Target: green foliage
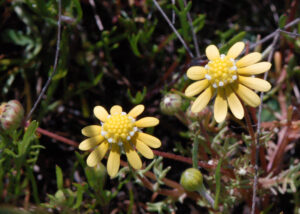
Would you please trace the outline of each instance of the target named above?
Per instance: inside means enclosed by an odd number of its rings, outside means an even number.
[[[191,58],[182,44],[163,18],[151,0],[143,1],[93,1],[63,0],[62,5],[62,31],[57,71],[32,117],[33,121],[23,121],[22,129],[0,134],[0,202],[30,210],[37,206],[37,212],[44,213],[48,210],[61,213],[130,213],[149,212],[166,213],[199,211],[214,213],[228,213],[237,212],[236,207],[247,209],[250,203],[254,173],[253,162],[253,141],[247,120],[236,120],[229,112],[225,122],[217,124],[213,117],[214,108],[211,103],[202,111],[193,115],[188,114],[189,107],[196,97],[185,97],[184,91],[192,81],[187,79],[186,70],[192,65],[206,65],[205,48],[210,44],[216,44],[224,54],[236,42],[245,41],[252,46],[260,34],[261,38],[279,28],[293,33],[281,32],[274,50],[280,52],[283,58],[278,72],[269,71],[268,81],[273,85],[272,90],[264,94],[261,116],[257,114],[258,110],[244,105],[245,110],[249,115],[256,137],[257,119],[262,121],[259,140],[263,155],[260,155],[258,200],[269,197],[269,204],[262,203],[262,213],[280,213],[282,198],[294,198],[289,203],[289,210],[299,210],[299,162],[297,146],[299,139],[299,98],[298,91],[300,79],[299,55],[300,51],[300,23],[287,29],[285,25],[300,14],[297,5],[288,6],[278,2],[264,5],[240,1],[230,5],[222,1],[205,2],[177,0],[173,5],[171,1],[158,1],[168,17],[175,15],[174,26],[194,54],[198,42],[201,57]],[[0,64],[0,92],[1,100],[19,99],[24,105],[25,112],[29,112],[46,82],[53,72],[57,38],[58,0],[25,0],[21,1],[1,1]],[[144,111],[160,119],[159,128],[147,128],[142,131],[156,135],[163,142],[152,162],[142,157],[143,166],[142,170],[135,170],[121,162],[120,171],[114,179],[109,179],[106,170],[106,157],[95,167],[88,167],[85,160],[90,151],[82,154],[75,151],[70,145],[83,140],[80,131],[82,127],[95,123],[92,108],[97,105],[110,106],[119,104],[128,110],[139,103],[149,107]],[[215,201],[213,206],[196,192],[191,193],[185,192],[178,182],[183,169],[192,166],[202,171],[207,192]],[[161,96],[170,92],[177,94],[183,98],[181,108],[172,116],[160,115],[159,104]],[[272,52],[271,39],[261,44],[264,60]],[[9,207],[0,207],[0,212],[30,213]],[[242,8],[247,8],[253,16],[247,16]],[[273,160],[277,161],[272,169],[267,169]],[[104,29],[97,28],[100,20]],[[44,155],[40,156],[41,149],[46,149]],[[197,42],[193,40],[193,31],[196,35]],[[37,166],[44,169],[37,172]]]
[[[135,96],[136,97],[133,97],[130,91],[130,89],[127,89],[127,95],[129,98],[131,102],[132,103],[136,105],[142,103],[147,93],[147,89],[148,88],[144,87],[142,92],[140,91],[137,92]]]
[[[33,168],[38,158],[40,149],[44,148],[43,146],[39,145],[35,134],[38,124],[36,121],[32,121],[25,132],[21,130],[16,130],[8,134],[0,134],[0,150],[2,151],[0,154],[0,181],[7,180],[7,185],[5,186],[1,181],[0,186],[0,191],[1,195],[4,195],[4,191],[7,192],[5,198],[3,198],[3,201],[7,202],[11,200],[15,200],[24,195],[27,183],[31,183],[33,190],[33,194],[35,202],[39,202],[37,187],[35,179],[33,175]]]

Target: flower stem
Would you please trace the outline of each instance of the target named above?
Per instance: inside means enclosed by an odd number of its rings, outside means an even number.
[[[208,201],[213,208],[215,203],[214,200],[209,194],[206,190],[205,186],[202,184],[201,188],[198,190],[198,193]]]
[[[197,136],[197,134],[194,138],[194,141],[192,149],[192,156],[193,168],[199,169],[198,168],[198,154],[199,140]]]

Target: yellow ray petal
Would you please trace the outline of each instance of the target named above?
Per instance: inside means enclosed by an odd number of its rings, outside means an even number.
[[[136,135],[137,139],[141,141],[152,148],[159,148],[161,145],[161,141],[157,138],[151,135],[144,133],[140,132],[136,132]]]
[[[205,68],[201,66],[193,66],[191,67],[187,70],[187,74],[188,78],[192,79],[193,80],[199,80],[204,78],[206,73]]]
[[[145,117],[140,119],[134,123],[135,125],[136,126],[140,128],[149,127],[155,126],[159,124],[159,120],[157,118],[153,117]]]
[[[269,82],[262,79],[258,78],[251,77],[239,76],[239,82],[246,86],[255,90],[265,92],[270,90],[271,88],[271,84]]]
[[[201,80],[193,83],[186,88],[185,93],[186,96],[190,97],[200,93],[206,88],[207,88],[209,84],[208,80],[204,79],[206,80]]]
[[[254,92],[248,88],[242,85],[243,84],[238,84],[237,88],[233,90],[235,90],[235,91],[243,101],[247,104],[252,107],[257,107],[260,103],[260,99],[258,95]]]
[[[238,68],[237,72],[239,73],[237,74],[244,75],[254,75],[263,73],[267,71],[271,68],[271,63],[267,62],[259,62],[261,63],[257,63],[246,67],[240,68]]]
[[[89,150],[93,148],[97,145],[101,143],[104,139],[105,138],[101,135],[98,135],[87,139],[83,141],[79,144],[79,149],[85,151]]]
[[[144,108],[144,105],[139,105],[135,106],[133,109],[132,108],[128,114],[128,116],[130,116],[134,118],[135,118],[141,114],[144,110],[145,106]]]
[[[95,166],[102,160],[106,153],[109,147],[109,145],[107,141],[105,141],[93,151],[91,153],[88,157],[87,160],[87,164],[88,166],[93,167]]]
[[[233,114],[236,118],[241,119],[244,117],[244,109],[239,99],[235,94],[230,87],[226,87],[225,90],[228,103],[230,109]]]
[[[120,165],[120,149],[118,145],[114,143],[112,145],[111,151],[110,151],[107,163],[107,170],[108,174],[112,177],[116,176],[117,172],[118,173]]]
[[[91,137],[98,135],[101,133],[101,126],[97,125],[89,125],[91,126],[84,127],[81,131],[84,136]]]
[[[94,111],[94,115],[100,120],[104,122],[105,122],[108,116],[108,113],[104,107],[100,106],[96,106],[93,111]]]
[[[142,165],[141,159],[140,158],[138,154],[137,153],[127,141],[124,145],[125,154],[126,154],[128,162],[129,162],[131,166],[135,169],[141,169]]]
[[[206,51],[206,55],[209,60],[213,60],[220,57],[220,54],[218,48],[214,45],[210,45],[206,48],[205,53]]]
[[[110,112],[111,115],[117,114],[121,114],[122,112],[122,107],[118,105],[115,105],[111,107]]]
[[[227,53],[227,57],[232,58],[234,59],[240,55],[243,50],[245,46],[244,42],[238,42],[236,43],[232,46],[231,47],[228,51]]]
[[[136,148],[145,158],[152,159],[153,159],[154,155],[152,150],[144,143],[141,141],[137,139],[136,138],[135,143]]]
[[[219,88],[217,92],[217,94],[214,105],[214,116],[215,120],[219,123],[223,121],[226,117],[227,113],[227,103],[225,95],[225,92],[223,88]]]
[[[257,52],[252,52],[254,53],[251,53],[243,57],[239,60],[236,62],[236,66],[239,67],[245,67],[256,63],[260,61],[262,57],[262,55],[261,54]]]
[[[191,110],[192,112],[197,113],[204,109],[210,100],[213,94],[213,90],[211,86],[210,86],[201,94],[200,94],[194,102],[191,108]]]

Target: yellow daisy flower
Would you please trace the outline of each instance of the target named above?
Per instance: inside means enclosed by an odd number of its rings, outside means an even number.
[[[200,94],[192,105],[191,110],[195,113],[199,112],[204,109],[212,97],[216,94],[216,98],[214,104],[214,118],[218,123],[223,122],[227,114],[228,106],[235,117],[241,120],[244,116],[244,110],[239,98],[243,100],[247,104],[252,107],[257,107],[260,103],[260,98],[253,90],[264,92],[269,91],[271,87],[270,83],[260,78],[255,78],[255,75],[263,73],[269,70],[272,64],[268,62],[259,62],[263,56],[260,53],[256,52],[251,53],[237,60],[237,58],[241,53],[246,45],[242,42],[237,42],[228,50],[227,55],[222,54],[220,55],[218,48],[214,45],[209,45],[206,49],[206,55],[209,61],[204,67],[200,66],[193,66],[188,69],[187,75],[191,80],[198,80],[187,87],[185,91],[185,95],[191,97],[195,95]]]
[[[101,125],[91,125],[82,129],[82,134],[89,138],[81,142],[79,146],[79,149],[84,151],[94,149],[88,157],[87,160],[87,165],[94,168],[105,156],[108,150],[110,150],[107,163],[107,170],[109,175],[113,177],[119,172],[121,150],[124,151],[131,166],[135,169],[139,169],[143,166],[140,158],[136,151],[139,151],[145,158],[152,159],[154,156],[153,151],[148,147],[157,148],[161,146],[161,141],[155,137],[141,131],[142,128],[154,126],[158,125],[159,120],[153,117],[146,117],[136,120],[136,117],[140,115],[144,110],[144,105],[138,105],[131,110],[128,114],[122,111],[122,106],[115,105],[110,110],[110,114],[101,106],[96,106],[94,109],[95,116],[101,121]]]

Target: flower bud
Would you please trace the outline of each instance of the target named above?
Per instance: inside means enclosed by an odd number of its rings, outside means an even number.
[[[203,177],[201,172],[197,169],[193,168],[189,168],[182,173],[181,177],[180,182],[184,189],[188,191],[199,191],[203,186]]]
[[[282,56],[280,52],[278,51],[276,51],[274,55],[275,69],[276,73],[280,74],[279,73],[281,72],[282,62]]]
[[[21,126],[22,121],[24,118],[24,111],[23,107],[19,101],[15,100],[12,100],[7,103],[2,103],[0,107],[0,130],[5,131],[10,131],[16,129]]]
[[[181,109],[182,99],[178,94],[169,93],[164,96],[160,104],[160,108],[163,113],[168,115],[172,115],[176,113]]]

